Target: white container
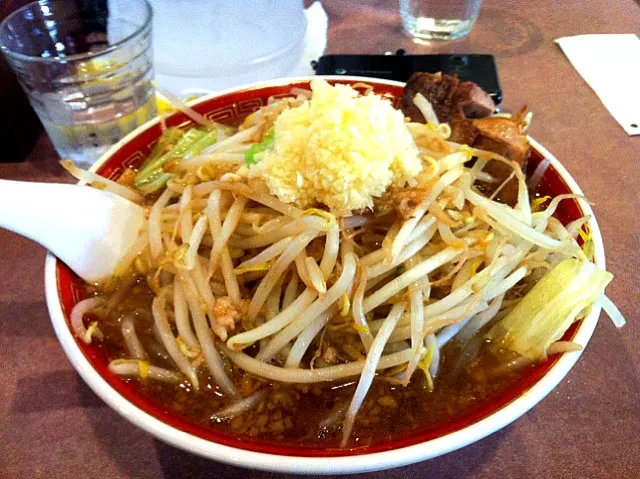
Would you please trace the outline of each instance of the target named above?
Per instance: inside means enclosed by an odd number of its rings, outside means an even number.
[[[304,49],[304,41],[307,25],[302,0],[176,0],[150,0],[154,11],[153,24],[153,41],[155,76],[160,85],[177,94],[187,89],[218,90],[249,82],[266,80],[290,74],[298,63]]]

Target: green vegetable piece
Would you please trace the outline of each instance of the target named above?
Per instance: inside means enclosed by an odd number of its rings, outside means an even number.
[[[272,127],[264,138],[262,143],[265,145],[265,148],[270,148],[273,146],[275,139],[275,132],[273,127]]]
[[[488,332],[487,337],[494,341],[494,351],[504,348],[530,359],[535,360],[546,357],[546,350],[554,342],[560,339],[572,323],[602,295],[606,286],[614,276],[599,268],[595,264],[574,258],[570,258],[563,261],[541,278],[504,319],[498,323]]]
[[[149,164],[157,160],[161,156],[184,135],[184,132],[178,128],[174,127],[173,128],[169,128],[164,131],[153,148],[151,153],[140,167],[139,172],[147,168]]]
[[[164,171],[164,167],[174,159],[181,158],[188,152],[191,154],[197,150],[194,147],[198,142],[210,134],[194,128],[186,131],[180,139],[174,144],[165,144],[164,149],[165,153],[154,158],[153,161],[146,161],[144,166],[139,171],[134,180],[134,186],[139,190],[145,194],[150,194],[157,191],[166,185],[166,182],[175,175]],[[205,147],[203,142],[202,148]]]
[[[264,138],[262,142],[252,145],[245,155],[245,163],[248,165],[252,165],[257,164],[259,160],[256,155],[263,152],[268,149],[272,149],[275,139],[275,133],[272,127]]]
[[[213,144],[217,142],[217,132],[218,131],[214,130],[207,133],[193,143],[191,145],[184,153],[182,157],[183,159],[187,159],[197,155],[201,153],[204,149]]]
[[[183,137],[174,147],[167,155],[168,156],[173,159],[177,158],[181,158],[189,149],[201,139],[207,135],[207,133],[197,129],[193,128],[186,131]]]
[[[252,165],[257,164],[258,161],[255,159],[255,155],[264,151],[264,147],[261,143],[259,144],[255,144],[251,146],[245,155],[245,163],[248,165]]]

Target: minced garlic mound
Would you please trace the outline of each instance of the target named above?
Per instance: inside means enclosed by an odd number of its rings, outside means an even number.
[[[272,194],[282,201],[304,207],[320,202],[336,212],[373,207],[373,197],[381,196],[390,185],[401,187],[423,168],[415,142],[406,127],[402,113],[394,108],[389,101],[373,94],[361,96],[351,87],[344,85],[331,86],[324,80],[316,79],[311,82],[313,97],[298,107],[288,109],[280,114],[274,125],[275,139],[273,147],[256,156],[258,163],[250,168],[249,178],[262,178]]]

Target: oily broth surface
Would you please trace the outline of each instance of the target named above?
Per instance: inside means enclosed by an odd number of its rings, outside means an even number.
[[[329,427],[321,427],[322,421],[349,403],[357,383],[357,378],[337,382],[306,385],[284,384],[255,378],[227,363],[233,381],[243,395],[248,395],[259,388],[266,388],[267,392],[255,408],[231,420],[216,419],[215,413],[232,402],[217,387],[204,368],[200,368],[200,391],[195,391],[187,381],[176,385],[144,379],[121,378],[134,386],[144,398],[191,425],[230,434],[239,439],[255,440],[297,447],[322,448],[338,448],[341,438],[340,421]],[[482,354],[459,374],[452,374],[459,354],[454,344],[443,348],[440,369],[433,392],[428,391],[423,372],[417,371],[407,387],[388,381],[385,377],[377,376],[358,414],[352,436],[354,447],[373,446],[416,433],[435,429],[445,423],[455,421],[483,407],[495,397],[518,381],[519,374],[511,373],[486,381],[484,372],[496,366],[495,361],[490,354]],[[99,325],[105,339],[94,344],[104,350],[109,360],[130,358],[120,329],[122,316],[126,313],[134,315],[137,334],[148,354],[150,364],[175,370],[171,359],[163,355],[153,346],[155,342],[150,311],[153,295],[145,283],[141,282],[123,300],[111,315],[99,318]]]

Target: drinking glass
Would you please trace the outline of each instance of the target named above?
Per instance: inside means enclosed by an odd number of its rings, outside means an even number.
[[[23,7],[6,18],[0,26],[0,47],[62,159],[69,158],[81,166],[88,167],[126,134],[155,115],[156,111],[154,91],[151,82],[153,75],[151,36],[152,7],[144,0],[41,0]]]
[[[451,40],[463,37],[470,32],[478,16],[480,5],[480,0],[400,0],[400,14],[404,29],[418,42],[434,40]]]

